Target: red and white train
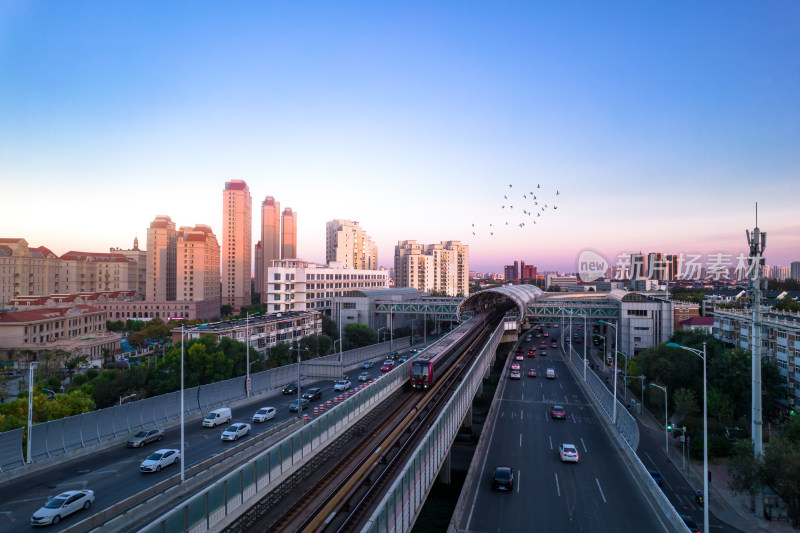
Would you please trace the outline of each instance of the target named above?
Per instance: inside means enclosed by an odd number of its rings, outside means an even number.
[[[449,365],[453,356],[472,341],[483,329],[489,319],[489,315],[483,314],[472,318],[460,325],[447,336],[427,349],[412,361],[410,371],[410,383],[412,387],[422,389],[430,388],[444,372]]]

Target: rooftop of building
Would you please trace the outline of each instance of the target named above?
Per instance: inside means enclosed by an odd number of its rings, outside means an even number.
[[[362,289],[347,291],[345,292],[344,296],[351,297],[372,297],[379,298],[410,294],[420,294],[419,290],[415,288],[365,288],[367,289]]]
[[[714,317],[693,317],[685,320],[679,322],[680,326],[713,326],[714,321]]]
[[[0,311],[0,324],[18,324],[34,322],[47,321],[62,318],[69,315],[74,316],[94,313],[105,312],[104,310],[92,306],[79,304],[79,305],[56,307],[16,311]]]
[[[321,314],[317,311],[310,310],[308,311],[289,311],[276,314],[262,315],[252,315],[248,318],[243,318],[211,323],[198,325],[183,330],[187,333],[192,332],[209,332],[207,333],[219,332],[262,324],[277,323],[302,318],[312,317]],[[180,332],[181,328],[180,327],[171,329],[172,332]]]

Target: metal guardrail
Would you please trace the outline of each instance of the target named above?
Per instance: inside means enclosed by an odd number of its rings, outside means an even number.
[[[362,529],[362,533],[380,533],[410,530],[423,505],[427,494],[447,455],[464,418],[471,408],[473,399],[491,363],[494,353],[503,335],[504,325],[502,321],[494,331],[489,341],[475,359],[471,368],[421,442],[406,465]]]
[[[220,527],[221,523],[238,515],[252,501],[268,493],[287,477],[324,448],[390,394],[406,382],[409,362],[405,362],[390,373],[356,391],[336,406],[315,418],[300,429],[217,481],[202,491],[140,530],[141,533],[169,533],[179,531],[189,531],[199,533]]]
[[[180,391],[166,394],[65,418],[37,424],[32,427],[32,461],[36,463],[136,432],[141,429],[176,422],[180,417]],[[247,395],[245,388],[245,375],[236,378],[184,390],[184,415],[192,415],[245,399]],[[251,374],[251,397],[263,395],[297,380],[297,363]],[[0,433],[0,473],[25,466],[22,442],[24,430],[19,429]],[[391,349],[405,348],[409,345],[410,337],[398,339],[347,351],[341,354],[343,368],[349,368],[360,364],[364,361],[386,353]],[[340,354],[332,354],[302,362],[303,366],[313,367],[315,363],[334,363],[338,365]]]

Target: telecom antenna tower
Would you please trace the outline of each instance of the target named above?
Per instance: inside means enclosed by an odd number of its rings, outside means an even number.
[[[766,244],[766,232],[760,232],[757,220],[757,202],[756,205],[756,226],[751,234],[747,229],[746,234],[750,251],[750,263],[752,270],[752,275],[749,280],[748,287],[752,297],[753,328],[752,337],[752,392],[751,433],[755,457],[759,459],[763,451],[762,433],[761,364],[761,281],[759,277],[761,267],[764,263],[763,254]],[[763,518],[763,492],[759,486],[754,497],[754,505],[755,517]]]

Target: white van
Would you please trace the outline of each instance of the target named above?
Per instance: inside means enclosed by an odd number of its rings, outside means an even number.
[[[218,425],[231,422],[232,417],[230,408],[224,407],[225,408],[220,408],[210,411],[203,420],[202,427],[214,427]]]
[[[549,379],[555,379],[555,372],[553,368],[547,368],[546,373],[546,378]]]

